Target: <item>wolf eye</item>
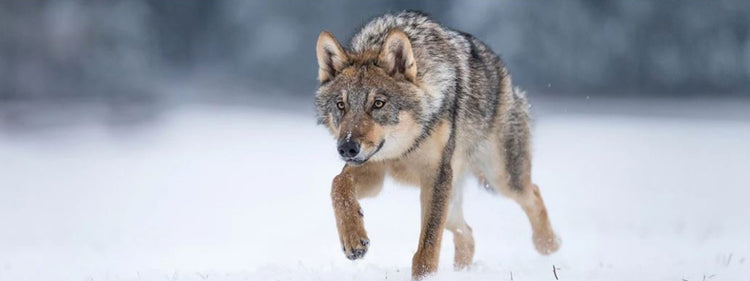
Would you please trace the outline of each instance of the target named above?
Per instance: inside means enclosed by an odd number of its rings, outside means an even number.
[[[336,103],[336,107],[340,110],[344,110],[345,106],[345,105],[343,101],[339,101]]]
[[[379,100],[375,100],[374,105],[373,103],[374,108],[378,109],[383,107],[385,105],[385,101]]]

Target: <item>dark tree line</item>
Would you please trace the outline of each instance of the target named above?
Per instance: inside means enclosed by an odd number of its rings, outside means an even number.
[[[6,100],[55,100],[72,99],[118,101],[150,101],[168,96],[163,89],[177,83],[188,83],[206,77],[244,89],[230,94],[219,89],[194,95],[219,98],[223,95],[262,95],[266,92],[309,98],[315,86],[316,65],[314,53],[314,42],[320,30],[327,29],[344,41],[369,18],[383,12],[410,9],[424,10],[445,24],[474,34],[488,43],[505,58],[518,85],[543,94],[729,95],[748,95],[750,88],[750,1],[454,1],[208,1],[194,0],[172,1],[146,0],[110,1],[61,0],[52,1],[9,0],[0,2],[0,98]],[[173,93],[169,98],[185,98]]]

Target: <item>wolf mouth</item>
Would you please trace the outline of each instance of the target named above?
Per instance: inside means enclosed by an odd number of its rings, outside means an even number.
[[[366,162],[374,155],[383,147],[385,140],[382,140],[374,151],[361,160],[357,159],[353,159],[345,161],[349,164],[352,164],[356,166],[356,165],[360,165]]]

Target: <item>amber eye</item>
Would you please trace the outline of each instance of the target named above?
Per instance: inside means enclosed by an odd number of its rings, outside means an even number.
[[[336,104],[337,108],[340,110],[344,110],[345,106],[345,105],[343,101],[338,101]]]
[[[379,100],[375,100],[374,104],[374,108],[378,109],[383,107],[385,105],[385,101]]]

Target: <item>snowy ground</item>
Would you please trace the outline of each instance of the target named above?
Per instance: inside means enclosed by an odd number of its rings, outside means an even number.
[[[351,262],[341,253],[329,200],[330,180],[340,169],[333,142],[324,129],[316,126],[308,110],[298,113],[241,107],[182,106],[169,111],[153,125],[122,131],[91,123],[33,133],[0,133],[0,281],[33,280],[410,280],[410,261],[418,240],[418,193],[416,188],[401,187],[388,180],[382,196],[364,201],[365,221],[372,243],[364,260]],[[478,188],[467,188],[466,218],[474,230],[477,246],[475,265],[467,272],[452,271],[452,238],[447,233],[436,280],[554,280],[552,266],[556,266],[559,280],[743,280],[750,276],[750,120],[747,107],[708,104],[680,105],[664,110],[677,114],[607,114],[623,110],[618,104],[593,112],[561,110],[554,102],[541,103],[534,131],[534,178],[542,190],[553,224],[563,240],[561,251],[547,258],[536,254],[531,243],[529,225],[519,207],[509,200],[491,195]]]

